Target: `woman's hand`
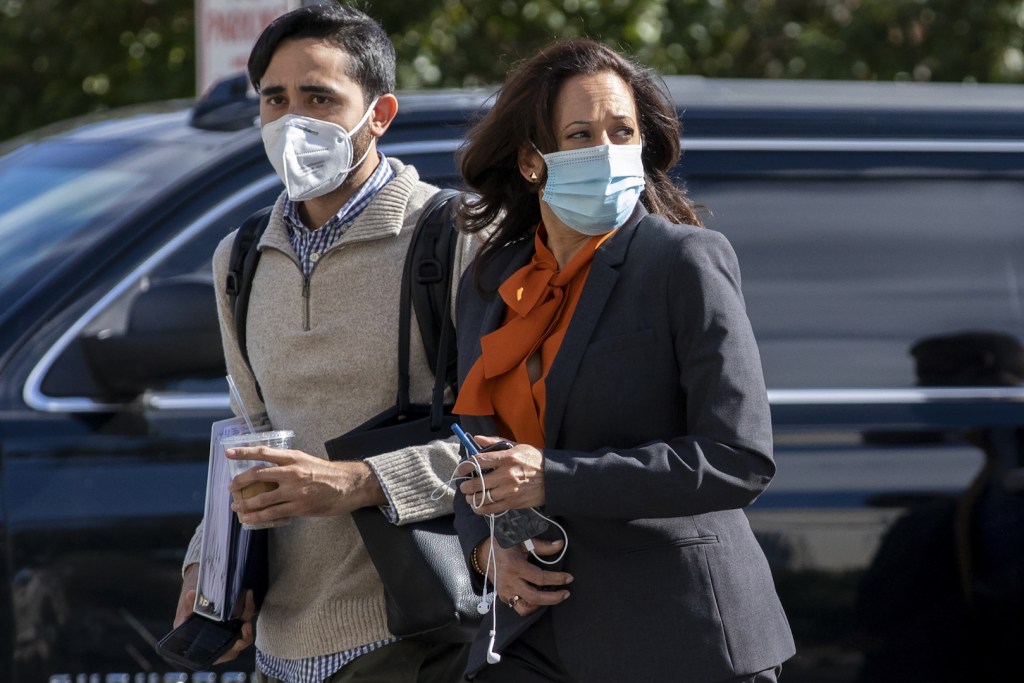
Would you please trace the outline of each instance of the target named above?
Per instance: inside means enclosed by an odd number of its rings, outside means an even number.
[[[295,450],[285,450],[262,447],[228,449],[226,454],[229,459],[256,460],[273,463],[276,467],[253,468],[236,476],[228,487],[234,498],[232,507],[242,523],[261,524],[299,516],[316,517],[340,515],[362,507],[386,503],[386,498],[375,475],[368,465],[361,461],[333,462]],[[274,485],[271,490],[248,497],[239,496],[241,491],[255,484]]]
[[[497,573],[495,588],[498,598],[521,616],[529,615],[543,606],[558,605],[570,596],[569,590],[542,590],[541,587],[555,587],[568,585],[574,580],[570,574],[563,572],[547,571],[529,561],[527,552],[521,544],[507,549],[495,544],[494,548]],[[541,556],[554,556],[561,552],[564,541],[548,541],[534,538],[534,551]],[[486,564],[491,541],[488,537],[476,548],[477,558],[482,567]]]
[[[470,477],[460,485],[460,490],[465,496],[472,509],[479,515],[497,514],[508,510],[540,506],[545,502],[543,459],[543,452],[528,444],[518,443],[512,449],[483,452],[474,457],[485,473],[482,479],[471,475],[478,471],[472,462],[462,462],[457,470],[457,476]],[[485,448],[502,440],[497,437],[477,436],[477,441]]]

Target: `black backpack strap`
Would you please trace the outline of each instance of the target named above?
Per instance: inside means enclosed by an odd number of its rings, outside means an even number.
[[[269,224],[272,206],[268,206],[255,212],[246,218],[238,229],[230,254],[225,286],[234,317],[236,336],[243,359],[252,372],[246,341],[246,327],[249,302],[253,279],[260,257],[260,252],[257,246],[260,239]],[[256,389],[261,401],[263,396],[257,380]]]
[[[425,208],[421,218],[421,227],[410,246],[413,256],[413,279],[412,300],[430,369],[435,375],[439,372],[438,363],[441,339],[446,327],[453,339],[455,332],[450,313],[452,283],[455,251],[458,243],[456,223],[458,206],[461,200],[461,193],[454,190],[440,190]],[[441,370],[447,383],[454,385],[456,374],[456,354],[454,344],[444,358]]]
[[[410,403],[409,392],[409,353],[410,311],[414,309],[430,369],[435,377],[435,404],[438,391],[443,392],[445,384],[454,384],[457,355],[455,345],[450,343],[455,331],[450,312],[454,256],[456,245],[456,213],[461,193],[451,189],[438,191],[425,205],[415,228],[407,253],[401,287],[399,333],[399,368],[398,405],[400,414],[405,414]]]

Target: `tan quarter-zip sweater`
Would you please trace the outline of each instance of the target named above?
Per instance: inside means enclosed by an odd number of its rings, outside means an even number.
[[[244,402],[253,410],[265,407],[274,428],[295,430],[294,449],[325,458],[324,442],[346,432],[394,404],[397,385],[397,343],[400,285],[409,242],[421,209],[438,188],[420,182],[415,169],[390,158],[396,176],[376,196],[335,245],[321,255],[307,282],[302,273],[282,219],[280,198],[258,247],[263,251],[253,282],[247,322],[248,352],[266,402],[259,401],[251,375],[239,351],[232,315],[223,286],[234,232],[220,243],[214,257],[215,285],[228,371],[236,380]],[[349,514],[330,518],[295,518],[290,524],[270,530],[270,587],[258,618],[256,645],[262,651],[279,658],[296,659],[334,653],[389,637],[382,586]],[[458,460],[456,446],[441,441],[368,459],[394,506],[399,525],[451,512],[450,494],[435,502],[430,494],[448,479]],[[415,320],[411,326],[410,396],[414,402],[429,402],[433,381]],[[461,273],[472,255],[475,238],[463,236],[457,248],[455,266]],[[201,526],[189,549],[185,565],[198,561]]]

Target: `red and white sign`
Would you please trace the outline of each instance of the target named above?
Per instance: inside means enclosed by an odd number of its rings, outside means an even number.
[[[225,77],[245,71],[250,51],[256,39],[265,27],[277,17],[300,6],[301,0],[196,0],[197,72],[197,94],[202,94],[215,82]]]

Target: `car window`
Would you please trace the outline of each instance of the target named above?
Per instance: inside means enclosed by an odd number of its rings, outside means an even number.
[[[216,331],[216,315],[214,311],[214,288],[224,284],[214,282],[212,270],[212,257],[217,244],[252,212],[272,203],[282,189],[275,181],[270,187],[250,197],[243,203],[224,205],[202,228],[135,279],[131,280],[100,314],[82,329],[81,337],[90,337],[125,333],[129,318],[156,313],[139,309],[143,304],[139,295],[153,288],[178,283],[201,283],[209,287],[198,288],[200,298],[188,302],[193,313],[188,318],[209,320],[212,330]],[[152,389],[175,393],[223,393],[226,386],[222,375],[211,377],[198,372],[168,379]],[[221,353],[218,333],[215,348],[216,355],[220,357]]]
[[[457,144],[456,140],[446,141],[442,149],[434,150],[425,144],[409,143],[398,145],[382,144],[381,150],[385,155],[398,159],[404,164],[414,166],[421,180],[442,187],[464,189],[464,184],[455,165],[454,155]]]
[[[769,388],[881,388],[914,386],[918,381],[909,348],[922,338],[970,330],[1000,332],[1024,339],[1024,181],[979,177],[910,177],[848,178],[799,176],[768,178],[688,178],[691,197],[706,208],[705,224],[722,232],[731,240],[739,257],[748,312],[757,337]]]
[[[124,208],[140,204],[154,193],[190,171],[202,155],[183,146],[142,145],[124,142],[62,142],[56,143],[43,142],[25,147],[0,159],[0,311],[10,306],[30,283],[54,269],[61,262],[85,251],[86,244],[102,239]]]

